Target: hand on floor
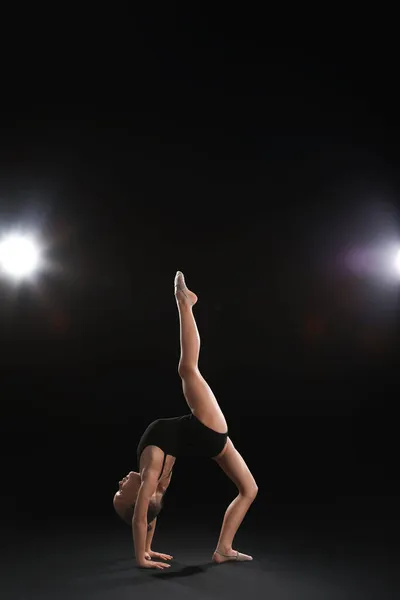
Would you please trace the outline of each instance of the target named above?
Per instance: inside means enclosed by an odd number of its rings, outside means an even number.
[[[156,562],[145,558],[139,562],[138,561],[138,565],[140,568],[151,569],[157,569],[162,570],[170,567],[170,565],[166,563],[162,562]]]
[[[145,558],[148,560],[156,559],[159,560],[165,560],[165,561],[173,559],[173,556],[167,554],[155,552],[150,550],[150,551],[145,553]]]

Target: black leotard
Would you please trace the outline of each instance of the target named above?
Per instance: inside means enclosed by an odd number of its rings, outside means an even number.
[[[164,460],[160,475],[161,476],[167,455],[178,457],[182,456],[212,458],[218,455],[224,449],[228,435],[228,431],[224,433],[219,433],[206,426],[192,414],[178,417],[158,419],[150,424],[145,431],[140,440],[137,450],[138,465],[140,465],[140,458],[143,451],[147,446],[152,445],[159,447],[164,453]]]

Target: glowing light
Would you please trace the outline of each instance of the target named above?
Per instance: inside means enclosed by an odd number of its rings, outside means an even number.
[[[398,273],[400,274],[400,250],[398,250],[397,255],[395,261],[395,267]]]
[[[40,253],[39,248],[34,239],[28,236],[17,234],[10,234],[0,241],[0,267],[3,272],[12,277],[18,279],[26,277],[30,275],[38,268],[40,261]]]

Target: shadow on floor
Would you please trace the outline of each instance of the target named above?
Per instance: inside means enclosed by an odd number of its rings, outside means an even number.
[[[210,562],[203,565],[197,565],[183,566],[175,568],[171,568],[167,570],[163,571],[155,572],[151,571],[151,576],[157,579],[169,579],[182,577],[186,577],[206,572],[208,570],[215,567],[220,566],[214,562]]]
[[[168,570],[162,571],[158,571],[150,569],[141,569],[136,566],[129,566],[113,567],[108,573],[104,573],[104,577],[95,576],[85,577],[80,577],[69,585],[70,589],[76,593],[78,590],[83,591],[83,590],[95,593],[106,590],[117,590],[118,588],[142,585],[155,580],[166,580],[193,576],[207,572],[208,570],[219,566],[217,563],[211,562],[199,565],[183,565],[175,562]]]

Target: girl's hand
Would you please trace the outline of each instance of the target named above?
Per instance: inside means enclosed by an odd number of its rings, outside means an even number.
[[[151,551],[146,552],[144,557],[148,560],[156,559],[157,560],[163,560],[167,561],[173,559],[173,556],[166,554],[156,552],[149,550]]]
[[[157,569],[162,570],[170,567],[170,565],[166,563],[156,562],[145,558],[142,560],[138,561],[138,565],[140,568],[153,569]]]

